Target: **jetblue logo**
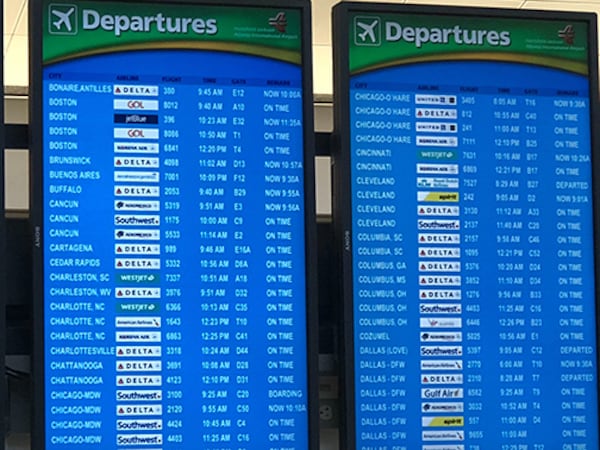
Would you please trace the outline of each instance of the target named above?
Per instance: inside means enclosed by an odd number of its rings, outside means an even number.
[[[381,46],[381,18],[374,16],[357,16],[354,20],[354,41],[356,46]]]
[[[60,35],[76,35],[78,31],[77,14],[77,6],[70,4],[50,4],[48,13],[49,21],[48,28],[49,34]]]

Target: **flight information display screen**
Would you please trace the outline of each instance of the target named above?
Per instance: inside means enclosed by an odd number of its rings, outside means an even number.
[[[350,408],[348,448],[391,450],[478,450],[492,448],[506,450],[598,449],[598,401],[595,263],[593,216],[591,116],[597,94],[595,17],[533,14],[519,17],[498,11],[430,10],[368,8],[351,5],[336,9],[336,32],[339,105],[335,119],[341,138],[341,196],[346,191],[346,312],[352,327],[347,334]]]
[[[312,158],[305,150],[311,139],[310,95],[306,102],[306,8],[304,2],[291,3],[285,8],[263,6],[88,2],[60,4],[46,0],[38,11],[43,38],[34,59],[40,67],[34,119],[40,145],[34,202],[37,207],[38,294],[41,298],[43,415],[40,447],[47,449],[92,448],[195,449],[309,449],[309,369],[307,321],[310,281],[307,276],[307,223],[315,214],[310,181],[305,188],[305,171],[312,170]]]

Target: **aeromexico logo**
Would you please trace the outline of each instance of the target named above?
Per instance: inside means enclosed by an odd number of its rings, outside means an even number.
[[[439,27],[411,26],[393,21],[384,21],[380,16],[355,16],[354,21],[354,43],[358,46],[381,46],[383,42],[401,42],[410,43],[419,48],[426,44],[450,44],[476,46],[506,47],[511,45],[511,36],[509,31],[504,31],[484,29],[467,29],[459,25],[445,28]]]
[[[49,5],[48,15],[49,19],[48,28],[50,35],[77,35],[80,29],[90,31],[100,29],[114,33],[117,37],[127,32],[140,33],[147,33],[154,32],[172,34],[185,34],[194,33],[200,35],[215,35],[218,31],[217,20],[213,18],[183,17],[168,16],[160,12],[154,15],[145,15],[105,14],[93,9],[83,9],[79,15],[78,6],[71,4],[61,4],[55,3]]]

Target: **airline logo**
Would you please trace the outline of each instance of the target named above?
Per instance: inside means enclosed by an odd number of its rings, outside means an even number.
[[[460,247],[419,247],[418,253],[419,257],[438,258],[459,258],[461,255],[461,251]]]
[[[160,310],[160,304],[157,302],[140,302],[118,301],[116,304],[116,311],[119,313],[146,314],[154,314]]]
[[[158,154],[159,152],[159,144],[155,143],[134,143],[118,142],[114,144],[114,153],[135,153]]]
[[[420,450],[465,450],[465,446],[461,444],[454,444],[450,445],[423,445]]]
[[[461,286],[461,276],[437,275],[431,275],[429,276],[419,276],[419,284],[422,286]]]
[[[152,361],[150,360],[134,360],[130,361],[116,361],[116,368],[117,372],[156,372],[162,370],[162,362],[159,360]]]
[[[422,419],[422,427],[464,427],[464,417],[460,416],[448,417],[440,416],[432,417],[428,416],[424,416]]]
[[[134,186],[116,185],[114,188],[114,192],[115,196],[128,197],[138,197],[142,196],[147,197],[159,197],[160,193],[160,188],[157,186]]]
[[[113,106],[114,110],[142,111],[159,111],[159,100],[135,99],[115,99],[113,102]]]
[[[415,114],[417,119],[458,119],[457,109],[431,108],[415,108]]]
[[[139,346],[116,346],[116,353],[117,357],[162,357],[162,350],[161,346]]]
[[[454,178],[432,177],[431,178],[419,177],[417,180],[417,188],[438,188],[459,189],[459,178]]]
[[[464,402],[424,402],[421,406],[421,411],[425,413],[457,413],[464,412]]]
[[[418,222],[418,230],[439,230],[441,231],[446,230],[460,230],[460,220],[447,220],[439,219],[431,220],[419,219]]]
[[[462,313],[462,305],[459,303],[437,304],[433,304],[423,303],[419,305],[419,312],[422,314],[458,314]]]
[[[78,9],[76,5],[70,4],[61,4],[57,3],[55,4],[50,4],[48,18],[49,18],[48,29],[49,34],[58,35],[76,35],[78,32]]]
[[[149,139],[159,139],[159,130],[156,128],[115,128],[113,135],[115,139],[138,139],[142,140]]]
[[[426,399],[449,399],[462,398],[464,397],[464,393],[462,388],[422,388],[421,391],[421,398]]]
[[[423,374],[421,377],[422,384],[463,384],[463,374]]]
[[[420,364],[421,370],[440,371],[447,371],[454,370],[458,371],[463,370],[463,364],[461,360],[422,360]]]
[[[115,254],[149,255],[160,255],[160,244],[115,244]]]
[[[114,171],[114,182],[159,182],[160,178],[159,172],[139,171],[140,172],[122,171]]]
[[[422,441],[465,441],[465,436],[463,431],[422,431]]]
[[[117,416],[157,416],[162,415],[162,405],[158,404],[152,405],[135,405],[137,404],[129,405],[119,405],[119,403],[116,407]]]
[[[115,200],[114,207],[115,211],[160,211],[160,201],[136,200]]]
[[[419,272],[461,272],[461,263],[456,261],[438,262],[433,261],[429,262],[419,262]]]
[[[163,395],[162,390],[116,390],[116,400],[120,402],[125,401],[136,401],[140,402],[149,401],[160,401],[163,399]]]
[[[162,375],[118,375],[116,378],[116,385],[120,387],[123,386],[139,386],[148,387],[157,386],[157,387],[162,385]]]
[[[417,208],[417,212],[419,216],[460,216],[460,207],[456,206],[426,206],[419,205]]]
[[[435,318],[420,318],[420,328],[462,328],[462,318],[449,318],[437,317]]]
[[[419,163],[417,166],[417,174],[444,174],[459,175],[459,168],[458,164],[436,164]]]
[[[117,96],[129,96],[146,97],[148,96],[155,97],[159,95],[159,85],[113,85],[113,94]]]
[[[115,326],[118,328],[161,328],[161,317],[157,316],[151,317],[121,317],[117,316],[115,319]]]
[[[283,12],[279,12],[276,16],[269,18],[268,22],[270,26],[271,26],[279,32],[281,33],[285,33],[287,28],[287,23],[288,25],[286,14]]]
[[[117,434],[116,444],[120,446],[137,446],[158,445],[162,445],[163,441],[163,438],[161,434]],[[146,449],[149,450],[161,450],[159,449]]]
[[[458,160],[458,152],[454,150],[419,150],[417,153],[417,157],[419,161],[454,161]]]
[[[415,97],[415,104],[424,105],[456,105],[457,101],[457,96],[451,95],[443,95],[421,94],[416,94]]]
[[[146,285],[151,284],[160,284],[160,277],[158,273],[117,273],[115,277],[117,283],[134,284],[142,284]]]
[[[120,331],[116,331],[116,342],[161,342],[161,332],[157,331],[153,332]]]
[[[159,430],[163,430],[163,424],[162,419],[130,419],[128,420],[117,420],[117,431],[136,431]]]
[[[445,147],[458,147],[458,138],[454,137],[432,136],[417,136],[416,141],[417,146]]]
[[[160,258],[116,258],[115,261],[115,269],[130,269],[149,270],[153,270],[160,269]]]
[[[161,288],[150,288],[146,287],[140,288],[133,288],[116,288],[115,293],[117,298],[129,299],[142,298],[161,298]]]
[[[144,114],[132,113],[130,114],[114,114],[114,123],[119,124],[143,124],[141,125],[150,124],[154,125],[158,124],[158,114]]]
[[[377,16],[356,16],[354,19],[354,43],[358,46],[381,46],[381,18]]]
[[[422,301],[425,300],[461,300],[462,296],[461,290],[441,289],[423,289],[419,291],[419,297]]]
[[[417,200],[420,202],[459,202],[459,192],[440,192],[422,191],[418,191]]]
[[[160,240],[160,230],[146,230],[132,229],[128,230],[118,229],[115,232],[115,239],[120,240]]]
[[[424,132],[429,133],[433,132],[444,133],[457,133],[458,128],[457,123],[449,122],[416,122],[415,127],[417,132]]]
[[[450,233],[420,233],[418,236],[418,242],[421,244],[460,244],[460,234]]]
[[[421,342],[434,342],[443,343],[462,342],[462,332],[422,332],[420,336]]]
[[[114,216],[114,225],[121,226],[160,226],[160,215],[120,215],[118,214]]]
[[[114,157],[114,166],[120,168],[159,168],[159,158],[155,157]]]
[[[463,346],[420,346],[420,356],[424,357],[449,356],[463,356]]]

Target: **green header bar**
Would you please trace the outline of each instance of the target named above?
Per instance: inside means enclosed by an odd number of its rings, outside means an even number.
[[[259,55],[299,64],[301,60],[301,12],[297,9],[234,6],[214,6],[166,3],[124,3],[92,1],[88,2],[66,2],[44,0],[42,24],[43,40],[43,60],[45,64],[89,55],[122,51],[156,49],[191,49],[212,50]]]
[[[501,61],[541,65],[584,74],[588,74],[588,31],[586,23],[554,20],[523,19],[464,16],[410,14],[383,14],[366,12],[354,12],[349,15],[349,60],[351,73],[357,73],[395,65],[434,61],[461,60],[480,60]]]

